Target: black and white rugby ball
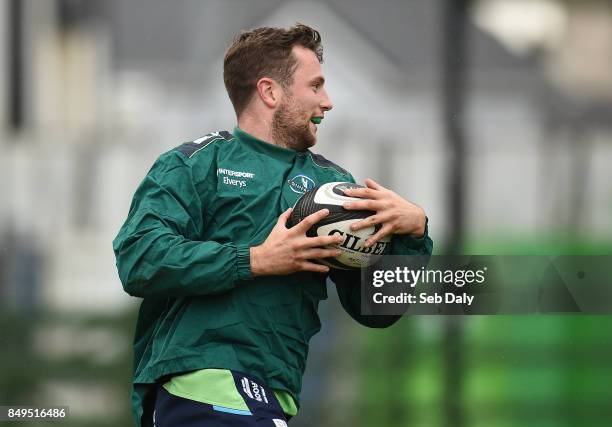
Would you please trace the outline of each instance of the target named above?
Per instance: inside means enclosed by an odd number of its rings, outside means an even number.
[[[328,209],[331,213],[315,225],[307,232],[307,236],[312,237],[338,234],[345,237],[341,244],[330,246],[339,248],[342,252],[340,256],[333,258],[328,258],[318,261],[331,267],[341,269],[353,269],[366,267],[376,262],[385,251],[391,240],[390,236],[380,240],[368,248],[364,247],[365,240],[378,231],[382,225],[371,226],[355,231],[350,229],[350,225],[376,213],[368,210],[347,210],[342,207],[343,203],[357,201],[362,199],[346,196],[343,190],[351,188],[363,188],[363,186],[348,182],[330,182],[314,188],[306,193],[297,201],[287,224],[290,228],[297,224],[309,215],[322,209]]]

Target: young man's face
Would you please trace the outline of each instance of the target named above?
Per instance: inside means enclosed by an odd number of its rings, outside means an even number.
[[[301,46],[294,46],[293,52],[298,64],[293,76],[293,82],[290,88],[285,92],[281,103],[275,112],[272,126],[275,139],[281,144],[298,151],[303,151],[315,145],[316,139],[317,125],[309,121],[314,117],[324,117],[324,112],[331,109],[332,105],[324,87],[324,79],[319,62],[314,52]]]

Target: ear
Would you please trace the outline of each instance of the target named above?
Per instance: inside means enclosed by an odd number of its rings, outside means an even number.
[[[257,93],[262,101],[270,108],[276,108],[281,98],[281,87],[271,78],[264,77],[258,80],[256,88],[257,88]]]

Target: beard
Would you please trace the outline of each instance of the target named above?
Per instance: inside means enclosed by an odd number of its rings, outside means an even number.
[[[309,121],[301,123],[308,115],[295,102],[293,98],[289,98],[282,102],[274,113],[271,126],[272,136],[276,144],[280,146],[302,152],[315,145],[316,139],[310,129]]]

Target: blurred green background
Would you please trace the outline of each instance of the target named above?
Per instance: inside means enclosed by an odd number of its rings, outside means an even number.
[[[612,5],[604,0],[390,0],[378,3],[364,0],[175,0],[3,0],[0,5],[0,195],[0,405],[69,405],[71,415],[58,426],[131,426],[129,403],[132,340],[138,300],[123,293],[115,270],[111,242],[127,214],[131,196],[156,157],[172,147],[217,129],[231,129],[236,122],[222,82],[222,57],[233,36],[242,29],[265,25],[288,26],[300,21],[321,30],[325,52],[323,68],[334,107],[320,128],[316,150],[345,167],[360,181],[371,176],[426,209],[436,254],[563,255],[612,255]],[[312,339],[302,398],[302,409],[291,426],[539,427],[556,426],[609,426],[612,422],[612,318],[608,316],[407,316],[387,330],[370,330],[357,325],[342,310],[331,284],[328,300],[321,304],[322,332]]]

